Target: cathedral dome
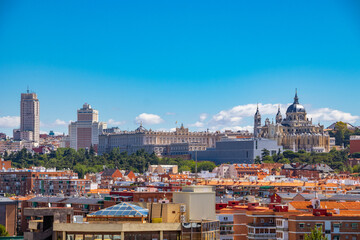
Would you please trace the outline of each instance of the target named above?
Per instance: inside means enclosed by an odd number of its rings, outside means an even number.
[[[293,104],[289,106],[287,110],[287,113],[294,113],[301,112],[305,112],[305,110],[304,106],[303,106],[300,104]]]
[[[304,106],[300,104],[299,103],[297,94],[296,92],[294,99],[294,103],[288,107],[286,113],[300,113],[300,112],[304,113],[306,112]]]

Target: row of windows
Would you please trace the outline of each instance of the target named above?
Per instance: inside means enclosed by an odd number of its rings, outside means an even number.
[[[354,229],[358,229],[358,223],[334,223],[332,224],[334,228],[340,228],[342,226],[346,228],[352,227],[350,228]],[[323,223],[317,223],[314,225],[318,228],[323,228]],[[299,228],[303,229],[304,227],[305,229],[305,223],[299,223]],[[312,224],[308,223],[307,222],[306,227],[311,227],[311,225]]]
[[[347,235],[346,234],[345,239],[357,240],[357,237],[355,236],[351,236]],[[340,236],[335,235],[332,239],[335,240],[339,240],[341,239]],[[304,240],[304,235],[300,235],[299,238],[299,240]],[[329,240],[332,240],[330,239],[326,238]]]

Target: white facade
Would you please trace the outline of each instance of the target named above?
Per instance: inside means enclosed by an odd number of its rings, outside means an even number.
[[[215,193],[211,186],[184,186],[182,192],[173,192],[173,203],[182,203],[186,204],[186,222],[192,221],[211,220],[216,220],[215,207]]]

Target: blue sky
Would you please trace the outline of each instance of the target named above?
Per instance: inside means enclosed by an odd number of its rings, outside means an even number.
[[[298,88],[300,102],[305,105],[310,117],[326,126],[340,119],[360,126],[360,109],[357,103],[358,90],[360,86],[360,3],[356,1],[186,1],[18,1],[0,1],[0,80],[1,84],[0,105],[0,132],[10,133],[18,124],[20,93],[26,91],[27,86],[38,94],[41,107],[41,131],[67,132],[67,123],[71,120],[76,120],[76,110],[87,102],[100,112],[100,120],[123,129],[135,129],[138,121],[143,121],[146,128],[171,130],[177,121],[194,130],[251,129],[256,103],[260,103],[260,110],[265,117],[273,118],[280,103],[283,113],[294,96],[294,89]]]

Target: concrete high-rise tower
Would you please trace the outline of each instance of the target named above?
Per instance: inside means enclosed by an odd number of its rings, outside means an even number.
[[[40,116],[40,112],[39,101],[37,97],[36,93],[30,93],[28,89],[26,93],[22,93],[21,95],[20,112],[20,138],[23,140],[33,141],[38,143],[39,141]]]

